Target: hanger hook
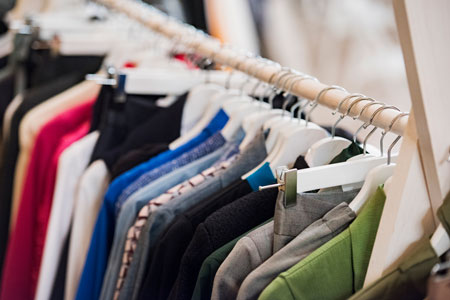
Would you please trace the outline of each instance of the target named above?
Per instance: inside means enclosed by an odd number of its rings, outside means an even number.
[[[256,93],[256,91],[259,86],[264,83],[264,82],[257,77],[261,67],[260,65],[262,65],[262,68],[266,67],[267,65],[271,65],[276,64],[280,66],[281,67],[279,64],[267,59],[263,58],[261,58],[259,64],[258,62],[258,67],[256,71],[253,75],[257,80],[257,81],[252,90],[250,94],[254,96]],[[259,99],[262,103],[262,99],[260,96]]]
[[[228,89],[230,88],[232,75],[233,75],[235,71],[239,71],[239,68],[241,64],[245,63],[247,59],[255,56],[256,55],[250,52],[247,52],[243,55],[246,57],[242,60],[238,60],[236,64],[233,66],[231,67],[233,68],[227,79],[226,86],[227,90]]]
[[[373,114],[372,115],[369,121],[369,125],[368,126],[372,125],[373,121],[377,114],[385,110],[389,109],[393,109],[399,111],[400,111],[397,107],[393,106],[388,106],[384,105],[381,107],[377,108]],[[366,153],[366,145],[368,140],[378,128],[379,127],[374,126],[374,128],[368,133],[364,139],[363,144],[363,155],[367,154]]]
[[[308,125],[312,111],[318,106],[321,96],[325,93],[331,90],[336,89],[346,92],[346,89],[342,87],[335,85],[330,86],[326,87],[319,92],[316,96],[312,103],[310,104],[311,108],[307,113],[306,116],[306,126]]]
[[[351,98],[360,97],[358,98],[366,97],[362,94],[354,93],[352,94],[350,94],[343,98],[339,103],[337,107],[332,113],[332,115],[334,115],[338,112],[340,111],[342,104],[351,99]],[[333,125],[331,129],[331,138],[334,138],[337,125],[345,118],[347,114],[343,113],[341,115],[336,121]]]
[[[273,104],[274,98],[278,95],[280,87],[279,86],[281,80],[287,76],[292,76],[292,69],[290,68],[286,68],[282,71],[285,73],[279,76],[273,85],[274,88],[273,88],[268,100],[269,103],[272,108],[273,108]]]
[[[319,82],[317,78],[306,74],[300,73],[296,74],[293,78],[289,78],[289,80],[292,79],[292,81],[289,86],[287,90],[283,94],[283,96],[287,97],[284,104],[283,105],[283,110],[285,110],[286,110],[288,103],[290,103],[294,96],[292,93],[292,88],[293,90],[294,85],[304,80],[313,80],[317,82]],[[299,101],[291,107],[291,118],[293,118],[295,109],[299,107],[302,102],[300,98]],[[284,115],[284,111],[283,111],[283,115]]]
[[[265,64],[265,62],[261,56],[256,56],[255,58],[256,62],[254,64],[250,64],[246,69],[246,72],[248,76],[246,80],[243,82],[239,88],[241,91],[241,96],[244,92],[244,88],[250,81],[253,76],[253,78],[255,77],[254,68],[258,67],[262,64]]]
[[[281,72],[285,71],[286,67],[282,67],[280,64],[276,64],[279,66],[279,70],[271,74],[267,83],[267,87],[261,95],[260,94],[259,101],[262,102],[263,102],[265,96],[269,93],[272,88],[273,90],[273,85],[272,80],[278,76]]]
[[[383,130],[381,134],[382,135],[380,139],[380,146],[381,156],[385,155],[384,154],[383,152],[384,150],[383,148],[384,138],[387,133],[391,131],[393,126],[397,120],[404,116],[408,116],[410,114],[407,112],[403,112],[394,117],[387,129]]]
[[[354,120],[359,119],[363,112],[369,107],[373,105],[380,105],[384,108],[385,104],[377,101],[373,101],[364,105],[364,106],[356,117],[353,118]],[[369,122],[364,122],[357,130],[354,134],[353,137],[353,141],[356,143],[357,136],[359,132],[363,129],[365,130],[370,125]]]

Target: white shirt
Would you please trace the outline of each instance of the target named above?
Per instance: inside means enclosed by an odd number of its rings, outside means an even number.
[[[95,224],[103,199],[105,193],[109,183],[109,175],[107,167],[103,160],[97,160],[88,167],[81,177],[76,195],[69,249],[65,288],[65,299],[74,300],[87,254]]]
[[[51,293],[59,262],[65,240],[69,232],[72,214],[76,199],[75,195],[79,181],[85,170],[88,166],[90,158],[99,135],[98,131],[89,134],[75,142],[62,152],[58,160],[57,174],[50,217],[46,237],[43,256],[41,264],[36,294],[35,299],[41,300],[46,300],[50,298]]]

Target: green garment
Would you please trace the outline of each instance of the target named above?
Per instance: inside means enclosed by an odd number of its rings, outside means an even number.
[[[260,300],[289,299],[345,299],[349,297],[356,291],[362,288],[383,208],[386,196],[380,186],[372,197],[368,200],[357,217],[350,226],[337,236],[323,245],[297,264],[287,271],[280,274],[271,284],[266,287],[260,296]]]
[[[250,232],[260,227],[273,220],[273,217],[271,219],[256,227],[224,245],[218,249],[208,256],[202,264],[196,283],[192,298],[193,299],[203,299],[207,300],[211,298],[212,289],[215,276],[220,266],[227,257],[234,247],[239,240]]]
[[[398,267],[385,275],[367,287],[357,293],[350,298],[351,300],[372,299],[424,299],[427,294],[427,282],[430,272],[433,267],[439,260],[430,243],[430,239],[426,238],[420,241],[415,247],[411,255],[406,256],[400,263]],[[444,228],[450,235],[450,192],[444,201],[443,205],[438,210],[437,214]]]
[[[353,142],[352,142],[350,146],[349,146],[345,149],[341,151],[341,153],[336,156],[330,163],[331,164],[333,164],[347,161],[348,159],[360,154],[363,154],[363,149],[357,144]]]

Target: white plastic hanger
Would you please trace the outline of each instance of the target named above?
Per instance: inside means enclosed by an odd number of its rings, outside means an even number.
[[[378,166],[369,172],[360,191],[357,195],[352,201],[349,206],[354,212],[358,214],[366,201],[371,197],[379,185],[384,184],[393,174],[395,168],[395,164],[391,164],[391,152],[395,144],[400,140],[401,136],[398,136],[390,146],[388,150],[387,160],[387,164]],[[398,115],[393,119],[386,132],[390,131],[392,127],[397,120],[403,116],[408,115],[408,113],[403,113]],[[365,161],[364,159],[359,161]],[[383,107],[384,109],[388,107]]]
[[[337,125],[350,113],[352,105],[350,105],[346,113],[342,113],[332,127],[331,137],[327,137],[323,139],[312,145],[305,157],[305,161],[307,161],[308,165],[312,167],[327,164],[343,150],[348,147],[352,143],[349,140],[341,137],[335,137],[335,132]],[[355,97],[363,98],[365,96],[361,94],[350,94],[340,101],[336,110],[331,113],[334,115],[340,111],[342,105],[348,100]]]
[[[333,158],[337,156],[340,152],[348,147],[352,142],[344,138],[330,137],[323,140],[312,146],[308,153],[305,157],[305,161],[307,162],[310,167],[328,164]],[[369,106],[373,104],[374,100],[370,98],[363,96],[358,96],[359,98],[353,101],[349,106],[346,113],[341,115],[332,128],[332,136],[333,136],[336,127],[345,117],[349,115],[354,105],[362,101],[370,101],[370,103],[366,104],[361,111],[361,113]],[[342,104],[345,99],[339,104]],[[353,136],[356,137],[356,134]]]

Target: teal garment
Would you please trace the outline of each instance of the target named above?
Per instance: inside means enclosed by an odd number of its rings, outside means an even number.
[[[353,142],[347,148],[341,151],[341,153],[336,156],[330,163],[331,164],[333,164],[347,161],[350,158],[360,154],[363,154],[363,148],[362,148],[357,144]]]
[[[199,272],[196,283],[192,298],[194,300],[201,300],[199,299],[207,300],[211,299],[211,294],[213,286],[213,282],[217,271],[222,263],[223,262],[239,240],[250,232],[264,225],[273,220],[273,218],[267,221],[253,229],[245,233],[221,247],[208,256],[203,263]]]
[[[259,298],[260,300],[289,299],[346,299],[362,288],[383,209],[386,196],[380,186],[375,193],[366,203],[357,217],[351,225],[337,236],[316,250],[289,270],[280,274],[277,278],[264,289]]]
[[[264,186],[276,183],[276,181],[277,181],[272,172],[269,162],[266,162],[256,171],[246,179],[253,191],[258,191],[260,186]]]

